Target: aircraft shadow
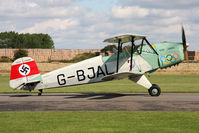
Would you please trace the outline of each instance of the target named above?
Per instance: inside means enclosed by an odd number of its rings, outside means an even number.
[[[145,97],[150,96],[146,93],[147,94],[141,93],[128,94],[118,93],[80,93],[74,94],[76,93],[71,94],[63,93],[64,94],[58,93],[43,93],[42,96],[38,96],[39,97],[54,96],[65,96],[64,100],[65,99],[82,98],[89,98],[89,100],[96,100],[111,99],[119,97],[130,96],[143,96]],[[8,95],[3,95],[1,96],[17,97],[27,97],[36,96],[38,95],[34,94],[20,94],[12,95],[6,94]]]
[[[72,95],[71,97],[67,97],[64,99],[75,98],[89,98],[89,100],[98,100],[102,99],[100,100],[107,99],[111,99],[119,97],[130,96],[148,96],[148,94],[129,94],[115,93],[80,93],[82,94]]]
[[[10,95],[10,97],[28,97],[33,95],[30,94],[20,94],[16,95]]]

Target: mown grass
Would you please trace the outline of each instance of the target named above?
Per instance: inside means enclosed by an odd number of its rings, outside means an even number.
[[[106,111],[102,112],[96,111],[84,111],[80,112],[0,112],[0,132],[5,133],[9,133],[13,132],[18,133],[27,133],[25,132],[34,133],[32,132],[39,133],[51,133],[49,132],[58,133],[92,133],[90,132],[99,133],[129,133],[133,132],[140,133],[148,132],[155,133],[166,133],[170,132],[175,133],[198,133],[199,129],[199,112],[141,112],[119,111]]]
[[[117,80],[106,82],[96,83],[92,84],[88,84],[76,86],[67,87],[59,88],[44,90],[44,92],[54,92],[73,93],[122,93],[134,93],[139,92],[139,93],[143,92],[147,92],[148,91],[144,88],[127,79],[122,79],[124,80]],[[158,84],[161,88],[163,93],[166,92],[177,92],[175,93],[182,92],[180,93],[188,92],[192,93],[199,92],[199,75],[153,75],[152,77],[148,78],[151,82],[151,83]],[[9,86],[9,76],[0,76],[0,93],[11,93],[28,92],[26,91],[18,91],[12,90]],[[33,91],[36,92],[38,91]]]
[[[129,133],[133,132],[140,133],[146,133],[150,132],[155,133],[166,133],[170,132],[175,133],[198,133],[199,129],[199,112],[162,112],[156,111],[152,112],[144,111],[139,112],[133,111],[82,111],[50,112],[0,112],[0,132],[5,133],[15,132],[16,133],[27,133],[25,132],[34,133],[88,133]],[[62,92],[69,93],[67,92],[109,93],[116,93],[147,92],[147,90],[132,82],[127,79],[122,80],[118,80],[109,82],[98,83],[78,86],[66,87],[48,90],[43,92]],[[155,75],[148,79],[153,83],[155,83],[161,86],[163,92],[199,92],[199,85],[198,78],[199,80],[199,75]],[[23,91],[13,91],[9,86],[9,76],[0,76],[0,93],[25,92]]]

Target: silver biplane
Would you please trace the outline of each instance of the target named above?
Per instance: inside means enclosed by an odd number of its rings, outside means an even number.
[[[19,58],[12,63],[10,79],[10,87],[20,90],[39,90],[38,96],[42,94],[43,89],[47,89],[61,87],[77,85],[107,81],[119,79],[127,78],[136,83],[148,89],[149,94],[152,96],[160,96],[161,90],[159,86],[155,84],[151,84],[149,80],[146,78],[145,73],[147,73],[150,75],[158,69],[163,68],[169,67],[177,64],[188,58],[187,55],[187,49],[185,36],[183,26],[182,28],[182,42],[177,43],[171,42],[167,42],[159,43],[152,45],[149,43],[145,36],[128,34],[117,36],[104,40],[104,42],[111,43],[117,43],[117,49],[113,55],[105,56],[100,55],[62,68],[49,72],[45,74],[41,75],[35,62],[32,58],[28,57]]]

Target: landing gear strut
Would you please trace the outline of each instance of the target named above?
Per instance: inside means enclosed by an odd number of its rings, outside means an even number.
[[[148,89],[149,94],[152,96],[159,96],[161,94],[161,90],[159,86],[155,84],[151,84],[153,85]]]
[[[38,95],[39,96],[41,96],[43,91],[44,90],[40,89]]]

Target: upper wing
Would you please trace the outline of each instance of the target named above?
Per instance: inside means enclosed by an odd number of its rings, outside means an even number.
[[[126,35],[121,35],[106,39],[105,41],[104,39],[104,42],[113,43],[118,43],[120,39],[121,44],[122,43],[125,43],[133,41],[132,40],[132,36],[134,39],[134,41],[142,39],[146,37],[147,36],[138,35],[124,34]]]

